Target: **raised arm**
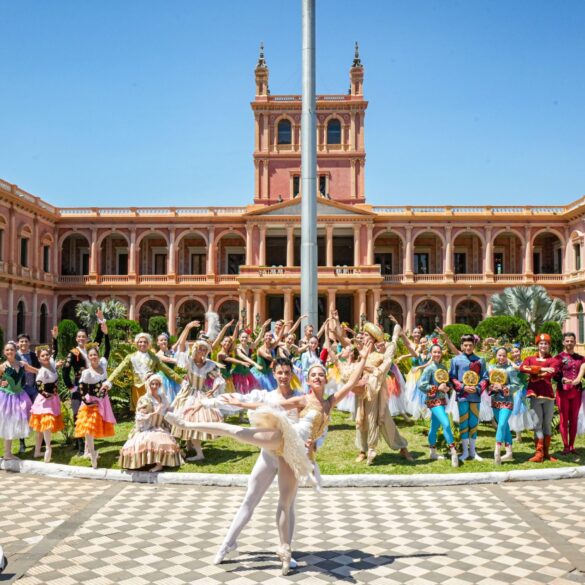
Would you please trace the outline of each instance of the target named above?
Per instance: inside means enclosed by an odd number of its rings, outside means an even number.
[[[295,333],[295,332],[299,327],[303,319],[307,317],[306,315],[303,315],[299,317],[292,327],[288,330],[287,334]]]
[[[339,390],[329,397],[330,407],[332,408],[344,399],[347,394],[351,391],[360,379],[364,371],[367,358],[371,351],[373,346],[372,340],[368,340],[364,345],[364,347],[360,353],[360,358],[353,370],[346,384]]]
[[[384,360],[379,368],[382,373],[386,375],[390,369],[393,361],[397,346],[397,342],[400,335],[402,329],[400,325],[396,322],[394,329],[392,338],[384,354]]]
[[[194,328],[200,327],[200,321],[195,320],[188,323],[182,331],[176,344],[178,348],[178,351],[182,353],[186,351],[186,344],[190,331]]]
[[[232,320],[226,324],[221,330],[217,337],[214,341],[212,345],[212,352],[216,350],[219,346],[225,335],[230,326],[234,324],[234,320]]]
[[[268,326],[272,321],[271,319],[267,319],[263,324],[258,334],[254,340],[250,343],[251,349],[255,349],[263,338],[265,333]]]
[[[457,355],[461,353],[461,352],[455,345],[451,340],[450,338],[441,327],[436,327],[435,329],[441,336],[445,342],[449,350],[453,355]]]

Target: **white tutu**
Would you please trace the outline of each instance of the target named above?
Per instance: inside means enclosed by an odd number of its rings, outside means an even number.
[[[430,418],[430,410],[425,406],[426,395],[418,389],[417,383],[422,372],[421,368],[415,371],[414,369],[407,374],[406,383],[406,410],[414,419],[425,418]]]
[[[479,417],[481,422],[488,422],[492,421],[494,417],[492,408],[491,403],[491,397],[488,393],[484,391],[481,395],[480,410]]]
[[[399,394],[390,393],[388,404],[391,416],[407,415],[408,411],[406,397],[406,384],[401,372],[397,366],[393,363],[391,370],[399,390]]]
[[[525,402],[524,395],[524,391],[519,391],[514,394],[514,403],[513,412],[509,419],[509,426],[511,431],[518,433],[528,430],[532,430],[536,427],[537,417],[533,410],[528,408]]]
[[[452,391],[449,396],[446,408],[446,413],[452,417],[453,422],[459,424],[459,414],[456,391]]]

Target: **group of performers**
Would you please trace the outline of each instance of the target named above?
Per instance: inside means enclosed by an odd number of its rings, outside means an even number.
[[[23,452],[29,431],[36,431],[34,456],[51,461],[53,434],[65,428],[58,390],[58,368],[70,395],[78,454],[89,458],[93,467],[99,466],[95,440],[115,435],[116,422],[108,392],[125,371],[133,377],[130,400],[136,423],[119,454],[120,467],[131,470],[148,469],[153,472],[183,464],[185,452],[189,461],[203,460],[203,443],[224,435],[262,449],[250,477],[247,493],[214,560],[219,564],[236,552],[237,538],[274,478],[278,477],[279,495],[277,522],[280,544],[277,552],[285,575],[296,565],[291,548],[295,520],[294,503],[299,482],[321,485],[316,452],[324,440],[333,407],[350,412],[356,423],[357,462],[375,463],[380,436],[406,460],[412,460],[406,439],[401,435],[392,417],[430,418],[428,438],[430,460],[444,459],[436,445],[441,428],[452,467],[467,459],[482,460],[476,449],[479,421],[491,421],[496,428],[494,463],[513,461],[512,432],[534,431],[535,453],[530,462],[555,461],[550,448],[554,407],[558,406],[564,455],[574,453],[576,436],[584,430],[582,381],[585,374],[585,358],[575,352],[575,334],[564,333],[564,351],[554,357],[550,353],[551,341],[547,333],[536,336],[537,354],[522,358],[520,346],[493,343],[489,355],[476,354],[477,337],[463,334],[457,348],[439,328],[430,339],[417,327],[409,337],[395,320],[390,338],[377,325],[366,322],[356,332],[340,322],[334,310],[316,335],[309,324],[298,342],[295,333],[301,323],[265,322],[255,334],[231,322],[220,329],[218,315],[207,313],[205,331],[197,320],[187,325],[172,348],[167,335],[161,333],[154,348],[151,336],[142,332],[134,337],[135,351],[126,356],[116,368],[108,370],[110,344],[107,324],[99,311],[97,336],[92,343],[81,328],[65,359],[57,361],[57,326],[52,331],[52,347],[42,346],[32,352],[28,335],[6,343],[0,371],[0,438],[4,439],[4,460],[15,459],[12,442],[18,439]],[[224,416],[248,411],[251,427],[224,423]],[[457,450],[452,421],[458,424],[461,452]],[[400,366],[409,371],[404,379]]]

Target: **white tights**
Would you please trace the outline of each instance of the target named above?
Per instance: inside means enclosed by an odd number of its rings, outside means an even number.
[[[253,427],[244,428],[226,423],[201,422],[197,423],[181,420],[180,424],[182,428],[204,432],[215,435],[230,437],[240,442],[257,446],[269,450],[276,450],[281,446],[282,434],[280,430]],[[294,505],[298,484],[293,472],[283,458],[277,457],[279,497],[276,515],[276,521],[281,543],[290,546],[294,529]],[[234,519],[224,542],[232,544],[242,529],[249,520],[254,510],[272,481],[275,474],[262,464],[256,477],[250,476],[247,494],[238,513]]]

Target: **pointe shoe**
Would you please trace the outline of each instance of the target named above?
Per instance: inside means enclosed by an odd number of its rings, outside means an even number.
[[[414,461],[414,459],[411,454],[408,450],[407,448],[401,448],[399,452],[400,455],[405,459],[410,462]]]
[[[38,459],[43,457],[43,456],[42,452],[37,452],[35,449],[35,452],[33,454],[33,458]]]
[[[446,458],[442,455],[439,455],[436,450],[437,449],[431,448],[429,457],[431,461],[443,460]]]
[[[282,563],[282,567],[281,571],[283,576],[287,576],[292,568],[292,554],[291,550],[290,545],[283,544],[278,550],[277,554],[280,559]]]
[[[501,455],[501,460],[502,462],[513,461],[513,455],[512,446],[510,445],[506,445],[506,449],[505,453],[502,457]]]
[[[97,469],[98,465],[98,453],[96,452],[94,452],[90,454],[91,465],[93,469]]]
[[[459,460],[457,452],[454,448],[451,452],[451,465],[453,468],[457,468],[459,465]]]
[[[204,460],[205,458],[203,454],[198,454],[194,456],[186,457],[185,460],[187,462],[194,462]]]
[[[213,564],[217,565],[221,564],[224,560],[228,560],[233,557],[237,556],[237,543],[221,547],[216,554],[213,561]]]
[[[51,447],[47,447],[44,456],[44,461],[45,463],[49,463],[51,461],[52,449]]]
[[[501,453],[501,448],[500,446],[496,446],[494,452],[494,461],[496,465],[501,465],[502,460]]]
[[[150,473],[156,473],[160,472],[164,469],[162,465],[158,464],[157,463],[154,467],[149,470]]]
[[[375,450],[371,449],[369,449],[367,455],[367,465],[372,465],[377,455]]]
[[[360,452],[356,458],[355,461],[356,463],[360,463],[366,460],[366,453],[362,452]]]

